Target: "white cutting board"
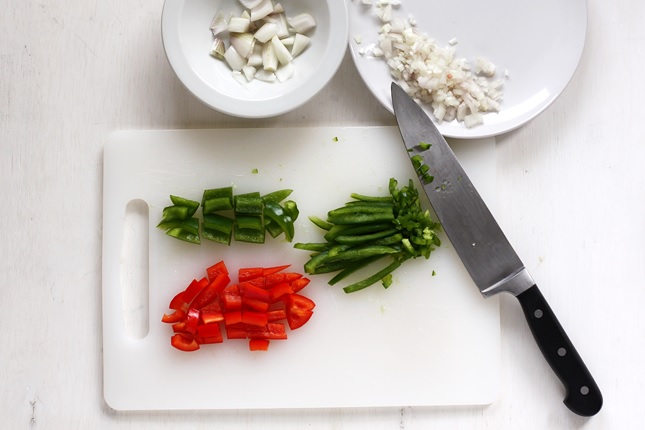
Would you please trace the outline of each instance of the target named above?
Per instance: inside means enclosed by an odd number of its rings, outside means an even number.
[[[289,334],[287,341],[273,341],[268,352],[249,352],[246,341],[227,340],[192,353],[179,352],[170,346],[171,327],[159,321],[171,298],[194,278],[202,277],[207,266],[223,259],[234,274],[241,267],[291,264],[299,272],[309,256],[283,240],[268,237],[265,245],[234,243],[229,247],[205,241],[199,246],[176,241],[155,227],[171,193],[199,201],[204,189],[234,185],[237,193],[291,188],[302,213],[296,224],[296,241],[321,241],[321,232],[306,219],[310,214],[324,217],[327,211],[348,202],[350,192],[386,196],[390,176],[405,184],[414,174],[396,127],[315,128],[148,131],[119,131],[110,135],[104,149],[103,348],[105,402],[116,410],[213,409],[353,407],[489,404],[497,398],[499,386],[500,350],[499,305],[497,298],[483,300],[444,235],[443,244],[428,260],[420,259],[405,263],[394,275],[393,285],[387,290],[378,284],[355,294],[345,294],[340,286],[328,286],[329,275],[317,275],[302,293],[316,301],[315,315],[303,328]],[[496,167],[494,138],[451,143],[468,173],[489,205],[494,204]],[[145,332],[138,334],[134,323],[143,316]]]

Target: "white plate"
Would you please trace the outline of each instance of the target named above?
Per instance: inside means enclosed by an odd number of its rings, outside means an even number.
[[[449,2],[434,0],[401,0],[401,6],[393,7],[392,14],[406,18],[411,15],[417,22],[418,28],[436,40],[440,46],[446,46],[453,37],[457,39],[456,56],[471,61],[477,56],[484,56],[497,66],[497,77],[504,78],[504,71],[509,71],[504,86],[504,94],[500,112],[484,114],[484,124],[470,129],[456,121],[439,123],[439,129],[443,135],[458,138],[475,138],[499,135],[521,126],[545,110],[562,92],[575,72],[584,47],[587,24],[587,8],[585,0],[492,0],[487,2],[467,0]],[[359,50],[376,42],[381,24],[375,14],[375,6],[361,4],[363,0],[348,0],[350,51],[360,75],[372,93],[389,110],[393,112],[390,91],[391,77],[385,61],[360,55]],[[354,39],[358,35],[362,36],[362,43],[358,44]]]

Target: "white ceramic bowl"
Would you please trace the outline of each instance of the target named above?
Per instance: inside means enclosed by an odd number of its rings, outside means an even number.
[[[168,60],[175,73],[188,90],[210,107],[227,114],[240,117],[257,118],[276,116],[290,111],[304,104],[320,91],[334,75],[343,59],[348,43],[348,15],[345,0],[280,0],[288,17],[305,12],[310,13],[316,21],[317,27],[309,34],[311,41],[307,49],[293,60],[294,75],[285,82],[264,82],[255,80],[243,86],[233,78],[232,71],[226,63],[212,57],[208,52],[214,40],[209,25],[218,10],[239,16],[244,7],[236,0],[166,0],[163,8],[162,19],[162,39]]]

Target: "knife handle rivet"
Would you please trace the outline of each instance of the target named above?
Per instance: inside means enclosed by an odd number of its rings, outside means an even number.
[[[562,348],[559,348],[557,352],[560,357],[564,357],[565,356],[567,352],[565,348],[561,347]]]
[[[580,390],[580,393],[583,395],[588,395],[590,391],[590,389],[586,386],[582,386]]]
[[[543,311],[540,309],[538,309],[534,311],[534,315],[536,319],[537,318],[540,319],[543,315]]]

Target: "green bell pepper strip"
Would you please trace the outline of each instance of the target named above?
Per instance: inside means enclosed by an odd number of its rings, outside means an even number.
[[[290,243],[293,239],[295,231],[293,220],[290,215],[287,214],[283,207],[276,203],[270,202],[265,202],[263,212],[265,219],[268,219],[277,224],[283,231],[285,235],[285,239]]]
[[[285,199],[290,196],[293,190],[289,189],[283,189],[266,194],[261,197],[263,202],[281,203]]]
[[[176,206],[187,207],[188,209],[188,213],[187,217],[192,217],[195,213],[199,207],[200,203],[199,202],[187,199],[174,195],[170,195],[171,202]]]
[[[396,260],[392,262],[392,263],[373,275],[365,279],[349,285],[343,288],[345,293],[352,293],[360,290],[370,286],[389,275],[395,270],[402,264],[402,260]]]

